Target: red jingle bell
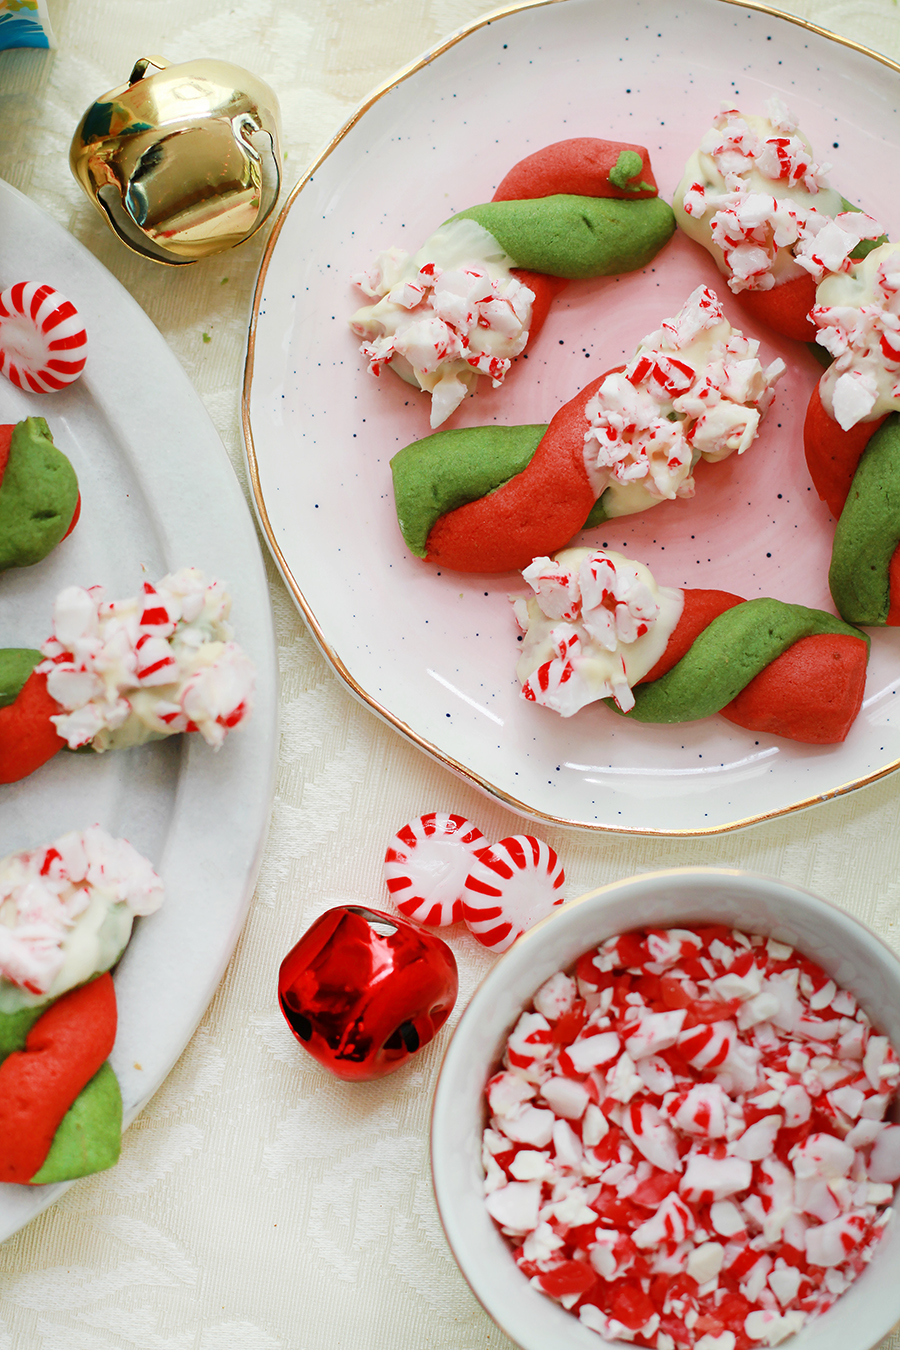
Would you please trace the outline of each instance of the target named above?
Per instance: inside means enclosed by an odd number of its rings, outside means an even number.
[[[320,916],[283,960],[279,974],[279,1005],[295,1036],[312,1056],[343,1080],[361,1081],[382,1077],[401,1067],[413,1053],[432,1040],[453,1009],[458,989],[457,965],[451,949],[441,939],[398,917],[360,906],[339,906]]]

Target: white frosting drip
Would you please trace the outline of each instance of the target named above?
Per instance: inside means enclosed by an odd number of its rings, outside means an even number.
[[[817,302],[810,315],[819,330],[816,340],[836,359],[821,378],[819,388],[823,405],[844,430],[900,409],[900,244],[888,243],[874,250],[856,265],[851,273],[827,277],[817,289]]]
[[[254,667],[238,645],[231,641],[232,630],[227,621],[232,601],[219,581],[207,582],[200,571],[188,568],[165,577],[155,586],[145,582],[141,597],[106,602],[103,587],[70,587],[60,593],[54,606],[54,633],[41,649],[47,659],[36,668],[47,675],[47,691],[65,711],[50,719],[71,749],[90,744],[97,751],[133,745],[173,734],[197,730],[216,749],[229,731],[249,714],[254,684]]]
[[[522,696],[569,717],[587,704],[611,696],[624,712],[635,705],[631,687],[655,665],[664,651],[683,609],[683,592],[657,586],[648,568],[617,553],[582,548],[561,551],[554,559],[538,558],[522,574],[534,591],[536,598],[515,600],[516,616],[526,634],[516,672],[522,685]]]
[[[81,832],[71,832],[45,847],[12,855],[0,861],[0,1013],[36,1005],[56,997],[112,966],[129,939],[134,916],[153,913],[163,901],[162,883],[151,866],[125,839],[115,839],[97,826]]]
[[[674,207],[680,227],[713,254],[732,291],[771,289],[777,283],[809,272],[817,282],[828,273],[848,270],[852,265],[849,255],[863,239],[876,239],[882,232],[881,226],[865,213],[844,211],[841,195],[827,185],[825,176],[830,166],[815,163],[809,143],[799,130],[793,117],[777,98],[767,102],[767,117],[743,116],[737,108],[725,107],[686,166],[685,174],[675,194]]]
[[[586,406],[585,465],[595,495],[607,494],[603,504],[608,516],[629,514],[668,499],[694,496],[693,468],[701,458],[714,463],[734,453],[743,454],[757,437],[760,420],[774,398],[773,385],[786,368],[780,358],[764,369],[758,358],[759,343],[732,329],[714,292],[701,285],[690,295],[680,312],[642,340],[624,371],[610,374]]]
[[[514,358],[522,352],[528,341],[534,293],[510,273],[512,262],[489,232],[473,220],[462,219],[443,225],[413,257],[395,247],[379,255],[373,267],[351,278],[376,303],[360,308],[350,319],[352,331],[364,339],[360,350],[374,376],[388,363],[402,379],[432,394],[431,425],[436,428],[448,418],[483,373],[500,386]]]

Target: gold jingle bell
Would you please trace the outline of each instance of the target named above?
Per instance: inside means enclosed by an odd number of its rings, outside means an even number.
[[[281,180],[280,114],[276,96],[268,85],[238,66],[216,60],[197,60],[171,66],[163,57],[139,59],[126,84],[111,91],[90,106],[76,130],[70,150],[70,166],[77,181],[120,239],[129,247],[147,258],[174,265],[191,263],[242,243],[262,225],[278,200]]]

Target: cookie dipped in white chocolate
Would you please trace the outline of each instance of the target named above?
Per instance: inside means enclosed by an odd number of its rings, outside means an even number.
[[[561,551],[555,558],[537,558],[522,575],[535,592],[534,598],[514,600],[516,618],[525,635],[517,670],[523,697],[569,717],[589,703],[611,696],[624,712],[635,706],[631,687],[660,660],[683,610],[683,592],[658,586],[648,568],[615,552],[578,548]]]
[[[126,840],[115,839],[97,826],[66,834],[48,846],[14,854],[0,861],[0,1015],[47,1003],[113,966],[128,943],[135,916],[150,914],[160,907],[163,897],[162,883],[152,867]]]
[[[848,211],[841,194],[829,186],[825,175],[830,166],[817,164],[810,146],[791,113],[776,99],[768,100],[766,116],[745,116],[737,108],[725,107],[689,160],[672,204],[680,228],[711,253],[734,294],[746,290],[766,290],[807,273],[818,283],[826,273],[848,270],[851,254],[863,239],[876,239],[882,228],[863,212]]]

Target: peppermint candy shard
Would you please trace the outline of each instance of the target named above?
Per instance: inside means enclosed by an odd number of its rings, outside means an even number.
[[[87,353],[86,331],[76,308],[66,297],[49,285],[32,282],[18,282],[0,293],[0,371],[15,385],[26,392],[45,393],[61,390],[79,377],[85,365]]]
[[[565,880],[565,873],[554,850],[544,842],[533,837],[517,835],[478,850],[466,881],[463,899],[463,917],[467,926],[480,943],[496,953],[506,951],[519,936],[565,900],[560,890]]]
[[[393,902],[406,917],[427,926],[446,926],[463,919],[463,891],[476,851],[485,837],[473,823],[459,815],[431,811],[403,826],[390,842],[385,855],[384,878]]]

